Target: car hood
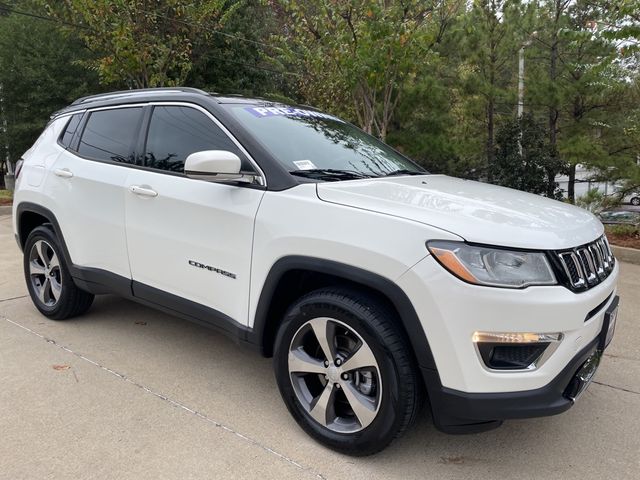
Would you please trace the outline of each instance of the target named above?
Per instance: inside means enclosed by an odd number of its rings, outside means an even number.
[[[317,192],[320,199],[324,201],[400,217],[423,223],[455,234],[470,242],[530,249],[561,249],[574,247],[594,240],[604,232],[600,221],[588,211],[562,202],[507,188],[440,175],[422,175],[321,183],[317,184]]]

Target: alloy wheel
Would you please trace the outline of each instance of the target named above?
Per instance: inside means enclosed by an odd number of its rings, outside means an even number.
[[[348,325],[333,318],[322,317],[312,319],[303,324],[294,335],[289,348],[288,361],[289,376],[298,400],[313,419],[323,426],[333,431],[343,433],[352,433],[363,429],[370,425],[376,417],[381,404],[382,390],[380,370],[372,350],[362,337]]]
[[[29,277],[34,291],[40,303],[47,307],[52,307],[56,305],[62,293],[62,278],[59,259],[56,253],[50,244],[43,240],[37,240],[32,247],[29,256]]]

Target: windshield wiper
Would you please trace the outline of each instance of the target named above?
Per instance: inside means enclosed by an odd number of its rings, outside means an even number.
[[[372,176],[357,171],[334,169],[308,169],[304,170],[294,170],[289,172],[290,174],[300,176],[314,178],[322,178],[334,180],[347,179],[356,179],[371,178]]]
[[[425,175],[428,173],[424,171],[416,171],[405,169],[399,169],[383,175],[380,176],[386,177],[400,175]]]

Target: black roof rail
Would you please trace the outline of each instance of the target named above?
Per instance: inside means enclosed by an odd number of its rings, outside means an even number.
[[[191,93],[205,95],[210,95],[202,90],[189,87],[164,87],[162,88],[157,88],[135,89],[118,91],[82,97],[74,101],[70,106],[75,106],[98,101],[115,99],[153,93]]]

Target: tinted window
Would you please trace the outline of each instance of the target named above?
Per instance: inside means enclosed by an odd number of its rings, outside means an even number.
[[[117,162],[134,163],[134,149],[142,108],[129,108],[106,110],[91,113],[83,132],[78,151],[81,155],[100,160],[109,160]]]
[[[70,119],[67,124],[65,129],[60,139],[60,143],[66,148],[70,146],[72,138],[76,131],[82,117],[82,114],[74,114]]]
[[[239,156],[243,161],[242,170],[252,170],[250,164],[230,138],[205,114],[193,108],[178,106],[158,106],[154,108],[149,127],[146,146],[145,165],[152,168],[176,172],[184,172],[184,163],[188,155],[195,152],[207,150],[224,150],[232,152]]]

